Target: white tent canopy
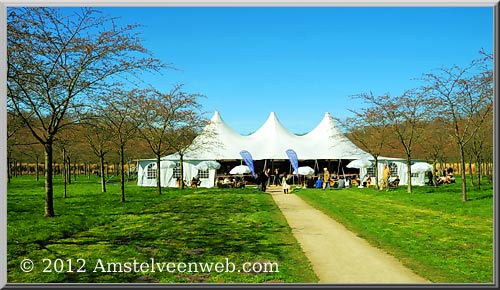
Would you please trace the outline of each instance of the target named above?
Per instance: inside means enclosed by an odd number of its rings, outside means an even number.
[[[337,160],[344,159],[349,160],[364,159],[373,160],[372,156],[355,145],[338,129],[333,118],[327,111],[323,118],[315,128],[305,135],[296,135],[287,130],[281,123],[273,111],[262,126],[251,135],[241,135],[227,125],[216,110],[209,123],[194,140],[192,145],[184,152],[184,176],[186,181],[195,176],[201,174],[202,186],[213,187],[217,168],[205,168],[203,161],[242,160],[240,153],[243,149],[250,152],[254,160],[289,160],[285,150],[291,149],[295,151],[299,160]],[[154,185],[154,174],[151,160],[139,160],[138,185],[150,186]],[[165,163],[161,168],[162,186],[176,186],[176,179],[172,176],[178,176],[178,168],[173,168],[171,163]],[[177,153],[160,158],[163,162],[172,161],[179,165],[180,157]],[[405,184],[405,175],[402,170],[398,170],[400,172],[401,184]],[[360,173],[365,174],[368,168],[361,168]],[[405,162],[400,159],[393,159],[400,164]],[[400,169],[405,166],[399,166]]]
[[[432,165],[429,164],[424,162],[417,162],[411,166],[411,171],[417,173],[432,171],[433,169]]]
[[[350,163],[345,166],[348,168],[368,168],[372,166],[373,166],[372,162],[366,159],[357,159],[350,162]]]
[[[391,172],[391,176],[390,181],[394,180],[395,176],[399,176],[400,180],[400,185],[407,185],[409,180],[407,172],[407,161],[403,159],[379,156],[378,159],[378,168],[379,184],[381,181],[382,173],[385,165],[387,164]],[[412,170],[412,175],[411,179],[412,185],[419,186],[425,185],[425,172]],[[360,176],[362,177],[368,174],[372,177],[372,181],[374,181],[375,171],[374,165],[375,163],[373,158],[367,159],[372,162],[373,166],[365,168],[360,168]]]
[[[184,160],[241,160],[240,151],[245,150],[251,153],[254,160],[275,159],[287,160],[286,149],[293,149],[300,160],[339,159],[354,159],[371,158],[369,154],[359,148],[343,135],[337,127],[334,120],[327,111],[321,122],[310,133],[300,136],[289,132],[281,123],[274,112],[271,112],[265,123],[256,131],[252,134],[247,136],[239,134],[228,126],[222,119],[217,110],[211,119],[210,123],[194,141],[193,150],[188,149],[184,156]],[[179,160],[178,154],[172,154],[161,159],[170,160]]]
[[[313,175],[314,173],[314,169],[308,166],[301,166],[303,167],[298,167],[298,174],[301,175]],[[293,174],[297,174],[297,171],[295,170],[294,169]]]
[[[235,167],[230,170],[229,174],[241,174],[250,173],[251,171],[249,167],[245,165],[239,165]]]

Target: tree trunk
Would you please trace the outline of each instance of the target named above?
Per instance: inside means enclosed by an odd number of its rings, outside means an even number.
[[[130,159],[129,157],[127,164],[127,180],[130,180],[130,166],[131,164]]]
[[[49,138],[48,142],[44,145],[45,153],[45,217],[54,217],[53,198],[53,191],[52,160],[53,156],[52,147],[52,140]]]
[[[183,171],[183,154],[179,154],[180,156],[180,175],[181,189],[184,189],[185,187]]]
[[[379,188],[379,183],[378,166],[378,156],[376,157],[374,157],[375,163],[375,185],[378,190]]]
[[[161,159],[160,161],[161,156],[159,155],[157,155],[156,162],[157,163],[156,172],[157,190],[158,195],[161,195],[161,184],[160,165]]]
[[[466,202],[467,200],[466,180],[465,161],[465,157],[464,150],[463,146],[460,146],[459,151],[460,149],[460,167],[461,175],[462,195],[462,202]]]
[[[480,157],[477,157],[476,169],[477,181],[477,189],[480,190],[481,188],[481,184],[482,166],[482,160],[481,162]]]
[[[66,161],[65,148],[63,148],[63,171],[64,189],[64,198],[68,197],[67,196],[67,166]]]
[[[35,170],[36,180],[38,183],[39,179],[39,158],[37,155],[36,157]]]
[[[74,166],[74,179],[76,182],[77,176],[79,173],[79,166],[76,160],[75,159]]]
[[[105,169],[104,164],[104,155],[101,154],[99,157],[100,159],[100,168],[101,186],[102,192],[106,192],[106,184],[104,172]]]
[[[10,157],[7,157],[7,169],[8,183],[12,182],[11,181],[11,176],[12,172],[11,167],[11,162]]]
[[[475,183],[474,185],[474,177],[472,167],[472,158],[470,158],[470,160],[468,164],[469,173],[470,179],[471,187],[474,187]]]
[[[122,167],[121,178],[121,201],[122,203],[125,202],[125,197],[124,178],[124,174],[123,169]],[[122,143],[120,146],[120,160],[123,167],[124,155],[124,146]]]
[[[433,164],[432,179],[432,181],[434,185],[434,187],[437,187],[437,183],[436,168],[436,163],[437,165],[436,160]]]
[[[66,173],[68,184],[71,184],[71,161],[70,156],[67,156],[67,160],[66,164],[67,170],[65,171]]]
[[[492,163],[488,162],[488,183],[491,184],[493,183],[493,167]]]
[[[412,193],[411,172],[411,156],[409,155],[407,155],[407,172],[408,180],[407,191],[408,193]]]

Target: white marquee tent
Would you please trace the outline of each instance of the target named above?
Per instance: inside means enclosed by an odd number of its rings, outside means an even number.
[[[184,180],[190,180],[194,176],[199,175],[202,187],[213,187],[216,175],[216,169],[212,168],[202,171],[197,168],[198,164],[205,161],[243,160],[240,153],[243,149],[250,152],[254,160],[289,160],[285,150],[292,149],[296,152],[299,160],[338,160],[373,159],[371,155],[359,148],[343,135],[336,125],[332,116],[327,112],[320,123],[308,133],[303,135],[296,135],[287,130],[278,119],[275,113],[271,112],[265,123],[255,132],[247,136],[239,134],[227,125],[222,119],[218,111],[215,112],[209,123],[199,136],[193,141],[192,150],[188,149],[184,155]],[[179,154],[172,154],[162,158],[160,169],[162,187],[177,187],[175,172],[179,170],[179,166],[175,167],[162,165],[173,161],[179,163]],[[138,186],[155,186],[156,182],[155,170],[156,166],[154,159],[138,160]],[[401,171],[400,178],[403,185],[406,181],[405,174]],[[404,163],[401,159],[394,159],[390,162]]]
[[[391,171],[391,176],[389,180],[391,181],[395,179],[397,174],[400,179],[400,185],[408,185],[407,165],[406,161],[398,158],[380,157],[378,159],[378,175],[380,180],[381,178],[385,163],[388,165]],[[413,186],[421,186],[425,185],[425,180],[426,172],[417,172],[419,173],[412,172],[411,182]],[[368,174],[372,177],[372,181],[375,175],[374,170],[374,165],[370,168],[360,168],[360,176],[362,177]],[[374,160],[372,156],[368,159],[374,164]],[[422,162],[417,162],[414,164],[421,163]]]

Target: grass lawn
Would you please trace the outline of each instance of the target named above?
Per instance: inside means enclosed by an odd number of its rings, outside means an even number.
[[[492,185],[484,184],[479,192],[468,185],[468,202],[461,202],[461,188],[458,179],[456,184],[445,185],[435,188],[430,186],[414,187],[412,194],[407,193],[407,186],[401,186],[388,192],[380,192],[372,188],[355,188],[331,190],[309,189],[294,191],[307,202],[343,224],[373,245],[380,248],[393,255],[418,274],[436,283],[493,283],[493,237],[494,233],[493,202],[494,202]]]
[[[293,283],[310,283],[318,280],[281,213],[270,195],[253,189],[165,189],[162,195],[157,195],[154,188],[146,188],[128,184],[126,188],[126,203],[120,204],[119,183],[108,184],[106,193],[101,193],[98,181],[94,178],[80,177],[68,187],[68,198],[64,199],[60,176],[55,177],[54,204],[56,218],[44,218],[44,184],[42,179],[37,184],[32,176],[15,177],[8,186],[7,199],[8,283],[132,283]],[[134,260],[139,264],[146,262],[150,263],[152,258],[155,263],[163,263],[163,272],[148,270],[135,272]],[[34,271],[27,273],[21,271],[20,266],[22,260],[30,258],[34,263]],[[212,272],[206,272],[193,263],[212,263]],[[108,269],[107,262],[120,264],[123,272],[103,272],[109,270],[120,270],[117,264]],[[191,268],[174,268],[183,263],[192,263]],[[243,271],[253,264],[255,269],[247,273]],[[264,267],[274,272],[263,273]],[[233,270],[230,263],[235,264],[234,272],[224,272]],[[166,266],[169,262],[178,264]],[[68,272],[70,264],[73,272]],[[166,269],[174,270],[172,274]],[[87,271],[79,273],[79,269]]]

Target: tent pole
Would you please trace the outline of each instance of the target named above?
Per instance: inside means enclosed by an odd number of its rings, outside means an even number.
[[[342,166],[342,171],[343,179],[345,179],[345,173],[343,168]],[[341,159],[339,159],[339,166],[340,168],[341,160]]]

